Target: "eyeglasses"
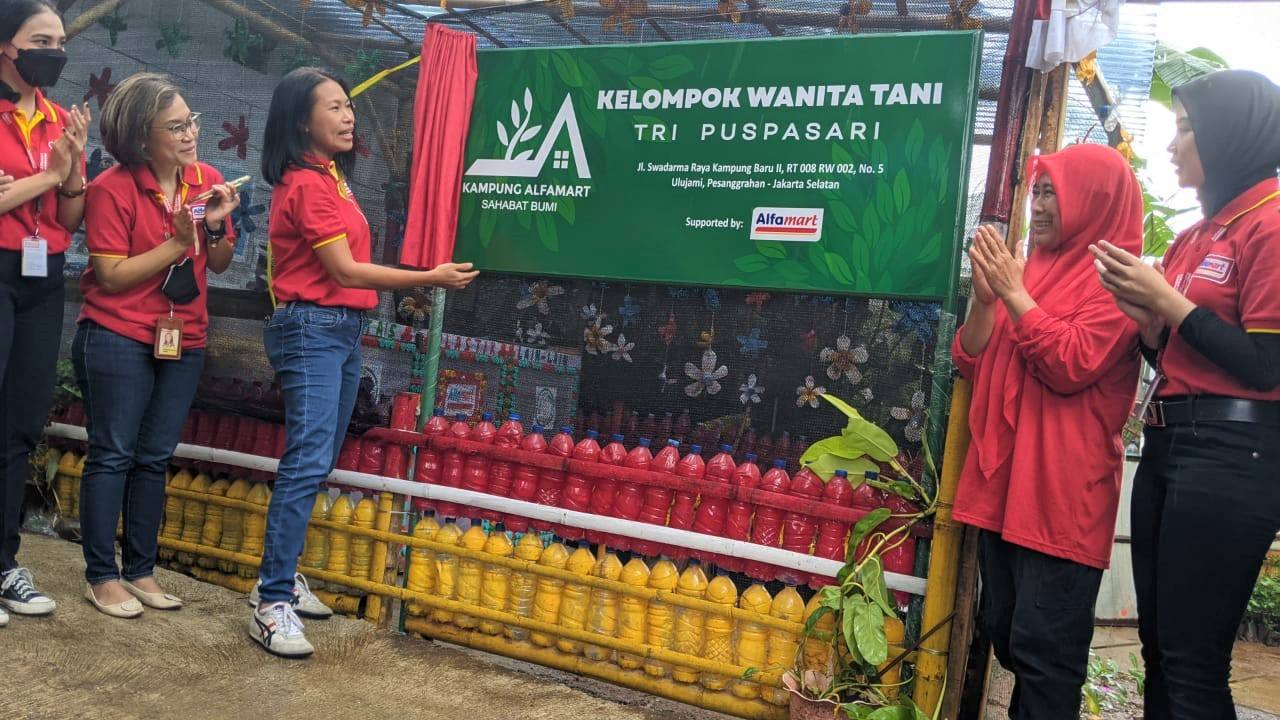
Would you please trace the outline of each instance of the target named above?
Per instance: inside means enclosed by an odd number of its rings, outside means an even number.
[[[190,115],[186,121],[170,124],[164,127],[174,138],[181,138],[189,131],[193,133],[198,133],[200,126],[200,118],[202,113],[197,112]]]

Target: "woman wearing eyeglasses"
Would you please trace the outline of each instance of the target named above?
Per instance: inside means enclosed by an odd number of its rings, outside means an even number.
[[[160,74],[137,74],[120,83],[103,107],[100,129],[104,147],[119,162],[89,184],[86,203],[86,239],[91,261],[80,282],[85,301],[71,352],[86,407],[89,450],[81,486],[81,521],[86,572],[86,599],[103,613],[120,618],[137,617],[145,606],[164,610],[181,608],[183,601],[165,592],[153,576],[164,497],[165,472],[191,404],[203,366],[207,324],[206,269],[220,274],[231,264],[234,240],[229,216],[239,203],[235,188],[224,183],[218,170],[197,161],[198,113],[192,112],[176,86]],[[114,550],[117,520],[123,508],[122,570],[117,568]]]

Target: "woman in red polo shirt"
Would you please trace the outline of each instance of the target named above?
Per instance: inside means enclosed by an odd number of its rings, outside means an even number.
[[[248,626],[249,634],[269,652],[286,657],[302,657],[313,653],[297,615],[324,617],[332,613],[310,593],[295,569],[316,495],[333,468],[354,407],[361,369],[360,340],[364,313],[377,305],[377,291],[425,286],[462,289],[477,276],[469,264],[447,263],[427,271],[410,271],[371,264],[371,231],[346,179],[353,166],[355,117],[344,81],[317,68],[301,68],[286,74],[272,95],[263,142],[263,177],[274,186],[269,224],[271,288],[277,308],[264,329],[264,345],[284,394],[287,438],[269,506],[259,584],[249,598],[255,609]]]
[[[28,458],[40,437],[52,398],[64,308],[63,258],[73,233],[80,225],[84,208],[84,149],[89,119],[88,107],[67,111],[47,99],[39,88],[55,85],[67,60],[64,49],[66,35],[60,15],[47,0],[0,0],[0,173],[14,178],[0,198],[0,627],[8,621],[4,610],[23,615],[41,615],[53,612],[56,603],[35,589],[30,572],[17,564],[19,517],[25,485],[31,471]]]
[[[1132,496],[1132,548],[1140,632],[1146,669],[1146,718],[1235,718],[1229,682],[1234,637],[1267,551],[1280,527],[1280,480],[1275,469],[1280,453],[1280,180],[1280,88],[1260,74],[1232,70],[1212,74],[1174,89],[1177,132],[1169,147],[1181,186],[1197,188],[1205,218],[1181,234],[1165,258],[1163,272],[1104,242],[1095,249],[1101,281],[1115,296],[1120,308],[1140,324],[1143,353],[1158,371],[1154,400],[1147,408],[1144,446]]]
[[[1034,248],[1024,266],[1008,251],[997,229],[980,227],[972,246],[974,302],[965,324],[957,333],[952,352],[958,368],[974,385],[969,421],[973,438],[958,485],[953,516],[981,529],[982,620],[1001,664],[1015,674],[1015,689],[1009,717],[1036,720],[1076,720],[1088,663],[1096,599],[1103,571],[1108,567],[1119,499],[1123,458],[1120,433],[1132,403],[1138,380],[1137,328],[1115,305],[1094,274],[1089,244],[1105,237],[1136,252],[1142,245],[1142,203],[1140,187],[1123,155],[1103,145],[1075,145],[1033,160],[1031,243]]]
[[[197,161],[198,118],[175,85],[160,74],[137,74],[121,82],[104,104],[100,127],[104,147],[119,163],[98,176],[89,186],[86,211],[87,243],[91,262],[80,280],[84,303],[71,352],[86,407],[89,449],[81,486],[81,524],[87,600],[104,613],[117,617],[137,617],[146,607],[177,610],[183,602],[164,591],[153,576],[159,530],[165,499],[165,471],[178,441],[203,368],[207,324],[206,269],[220,274],[230,266],[234,250],[229,215],[239,203],[235,191],[214,168]],[[115,536],[122,505],[125,519],[121,550],[123,570],[115,562]]]

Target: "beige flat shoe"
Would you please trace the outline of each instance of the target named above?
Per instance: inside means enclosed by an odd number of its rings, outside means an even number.
[[[136,618],[142,614],[144,610],[142,605],[135,597],[123,602],[114,604],[104,604],[98,601],[93,592],[93,586],[86,584],[85,598],[99,611],[109,616],[124,619]]]
[[[166,593],[150,593],[142,590],[127,580],[120,581],[124,588],[144,605],[151,608],[161,610],[176,610],[184,607],[184,602],[176,596]]]

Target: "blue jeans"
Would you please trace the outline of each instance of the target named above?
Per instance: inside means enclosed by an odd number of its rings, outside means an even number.
[[[123,577],[130,581],[153,575],[158,537],[165,501],[165,473],[196,391],[204,363],[204,350],[184,350],[180,360],[164,361],[154,359],[152,346],[120,335],[88,320],[80,324],[73,341],[72,358],[86,408],[89,451],[82,478],[80,499],[82,542],[88,583],[98,584]],[[125,531],[121,542],[123,573],[117,568],[114,553],[117,523],[123,505]]]
[[[361,370],[360,342],[363,312],[344,308],[332,308],[294,301],[275,310],[264,330],[264,346],[284,396],[286,441],[268,510],[260,574],[262,603],[287,602],[293,599],[294,575],[315,499],[335,464],[355,405]]]

